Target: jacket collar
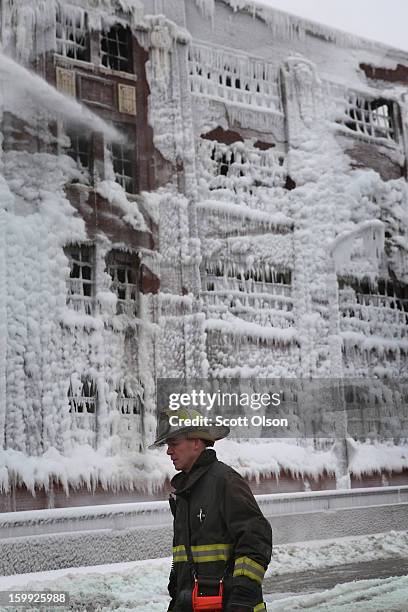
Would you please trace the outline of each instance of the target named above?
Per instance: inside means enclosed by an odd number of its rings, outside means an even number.
[[[171,481],[171,485],[175,489],[174,493],[177,495],[185,493],[207,472],[210,467],[217,459],[216,452],[212,449],[205,449],[198,458],[188,473],[184,472],[175,475]]]

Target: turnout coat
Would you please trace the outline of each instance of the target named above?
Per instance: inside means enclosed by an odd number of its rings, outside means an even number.
[[[205,449],[188,473],[180,472],[171,481],[174,491],[170,498],[170,504],[174,519],[173,562],[168,586],[171,599],[168,612],[191,612],[191,593],[193,585],[191,565],[188,561],[185,544],[189,537],[196,572],[198,576],[224,577],[224,608],[227,612],[235,607],[252,612],[259,612],[266,609],[262,593],[262,581],[271,557],[272,547],[272,532],[270,524],[263,515],[247,483],[235,470],[218,460],[213,449]]]

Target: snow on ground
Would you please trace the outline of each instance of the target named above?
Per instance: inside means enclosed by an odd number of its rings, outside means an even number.
[[[397,611],[403,612],[407,610],[408,587],[408,576],[366,580],[341,584],[331,589],[316,593],[284,598],[273,603],[273,612],[281,612],[310,609],[314,612],[346,612],[350,610],[357,611]]]
[[[5,577],[0,577],[0,590],[41,589],[65,590],[69,592],[71,609],[78,611],[97,610],[107,612],[114,610],[125,612],[163,612],[168,604],[167,583],[171,562],[170,558],[157,559],[90,567],[75,568]],[[268,574],[279,574],[313,568],[323,568],[347,562],[356,562],[407,555],[408,545],[408,532],[390,532],[381,534],[325,541],[318,541],[305,544],[276,546]],[[273,610],[293,610],[303,608],[317,610],[348,610],[347,606],[363,610],[403,610],[403,607],[390,607],[405,604],[408,596],[408,577],[372,580],[341,585],[322,593],[282,598],[278,602],[274,596]],[[368,593],[377,607],[370,607]],[[267,595],[266,601],[273,601]]]
[[[293,571],[301,571],[316,568],[334,566],[345,563],[360,562],[389,557],[397,555],[406,557],[408,553],[408,531],[391,531],[386,533],[366,535],[359,537],[338,538],[331,540],[309,542],[305,543],[280,545],[274,547],[272,560],[266,575],[282,574]]]

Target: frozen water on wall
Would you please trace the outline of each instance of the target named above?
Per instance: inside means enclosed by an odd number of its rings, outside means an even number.
[[[62,3],[62,19],[83,22],[87,11],[90,29],[106,28],[116,20],[129,20],[140,43],[150,53],[146,67],[150,91],[148,113],[156,147],[172,167],[167,186],[144,197],[153,219],[159,222],[161,283],[161,297],[142,296],[139,315],[129,328],[123,317],[113,318],[115,302],[103,264],[111,245],[107,241],[96,244],[100,288],[92,315],[68,309],[65,302],[68,261],[62,247],[86,239],[84,226],[67,200],[63,186],[73,178],[83,180],[69,157],[8,151],[3,154],[0,208],[0,235],[7,248],[0,248],[0,316],[0,331],[0,384],[6,374],[5,350],[12,352],[7,374],[9,400],[6,423],[4,387],[0,386],[0,427],[5,428],[7,449],[3,458],[3,487],[8,488],[10,474],[33,489],[35,483],[46,486],[52,476],[64,484],[113,487],[145,487],[147,469],[154,488],[169,474],[160,459],[152,466],[139,451],[140,425],[138,421],[131,457],[124,452],[122,434],[115,406],[120,393],[132,383],[123,381],[123,368],[132,369],[137,351],[144,356],[138,361],[145,402],[144,428],[146,440],[152,440],[156,426],[153,371],[165,376],[341,376],[360,363],[360,373],[370,372],[370,353],[377,350],[376,372],[393,376],[406,366],[406,341],[391,321],[381,320],[383,310],[371,303],[368,322],[347,316],[340,324],[337,296],[336,252],[342,271],[360,280],[383,272],[383,224],[390,235],[384,243],[395,273],[407,283],[408,271],[406,254],[407,196],[405,179],[384,182],[375,171],[353,170],[336,136],[336,120],[344,115],[347,104],[347,85],[329,84],[321,79],[314,63],[292,54],[283,67],[248,56],[196,43],[188,49],[189,35],[160,15],[143,16],[139,2],[98,1]],[[2,46],[26,61],[32,53],[55,49],[55,1],[27,3],[9,0],[4,6],[5,24],[17,34],[15,40],[5,39]],[[13,109],[12,96],[5,97],[7,106],[27,121],[43,99],[48,101],[47,111],[79,122],[114,139],[111,128],[11,60],[2,55],[0,69],[4,83],[16,75],[30,89],[32,101]],[[262,16],[281,39],[304,36],[309,24],[250,3],[231,0],[231,6]],[[120,187],[108,180],[98,185],[98,192],[117,208],[132,229],[146,229],[137,204],[129,202]],[[97,389],[100,412],[97,428],[93,414],[69,413],[69,383]],[[242,141],[228,145],[198,137],[220,126],[243,131]],[[340,44],[357,45],[354,39],[313,26],[312,31]],[[272,447],[262,473],[288,466]],[[284,125],[278,75],[280,67],[285,81],[288,122]],[[214,17],[214,2],[200,0],[199,7],[207,17]],[[160,257],[139,252],[157,273]],[[274,146],[264,149],[255,143],[263,131]],[[324,471],[332,460],[315,465],[315,473]],[[27,453],[33,460],[26,472],[22,467]],[[86,462],[73,461],[71,470],[67,464],[75,454]],[[160,309],[158,325],[153,324],[153,313]],[[277,273],[291,279],[288,283],[273,277]],[[215,289],[205,290],[206,283],[219,283]],[[400,454],[391,465],[404,465]],[[1,289],[6,283],[8,297],[6,303]],[[398,359],[388,360],[387,351],[393,351]],[[286,189],[288,174],[295,188]],[[34,394],[41,387],[41,402]],[[210,77],[202,69],[211,65]],[[52,139],[44,127],[42,137]],[[42,427],[36,421],[40,412]]]

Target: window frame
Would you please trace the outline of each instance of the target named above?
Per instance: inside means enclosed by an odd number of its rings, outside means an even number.
[[[70,271],[70,275],[67,281],[67,294],[66,303],[68,307],[88,315],[93,315],[95,307],[96,281],[95,258],[95,244],[83,242],[85,243],[71,244],[64,246],[64,252],[69,261]],[[82,249],[89,249],[89,260],[82,260]],[[85,268],[90,268],[90,278],[83,277],[81,272]],[[71,276],[76,266],[81,274],[81,276]],[[80,258],[74,258],[72,254],[72,250],[77,250]],[[84,293],[84,286],[90,287],[90,295]],[[81,287],[81,294],[76,291],[76,287]]]
[[[117,23],[108,30],[100,32],[100,44],[99,46],[101,66],[107,69],[132,74],[134,73],[133,50],[132,34],[130,28]],[[126,47],[127,54],[121,55],[120,46]],[[117,53],[114,53],[109,50],[109,46],[111,47],[116,46]],[[125,40],[120,41],[119,34],[123,31]]]
[[[106,264],[105,268],[106,272],[111,278],[110,290],[117,296],[117,300],[116,315],[125,315],[131,317],[138,317],[139,312],[140,280],[140,259],[136,254],[116,249],[112,249],[107,255],[105,260]],[[117,270],[125,268],[125,280],[120,280]],[[129,271],[134,275],[134,282],[129,282]],[[120,297],[119,291],[125,291],[125,297]],[[134,298],[131,297],[134,291]]]
[[[400,140],[400,112],[398,103],[394,100],[383,97],[372,97],[361,95],[356,92],[349,92],[343,120],[341,122],[347,129],[363,138],[380,140],[395,144],[399,144]],[[383,108],[387,108],[387,113],[378,112]]]
[[[81,24],[76,24],[76,19],[70,25],[67,23],[63,24],[58,18],[64,14],[57,6],[55,17],[55,29],[56,51],[57,54],[68,59],[90,63],[91,58],[90,32],[88,26],[88,14],[84,12],[84,30],[80,28]],[[79,31],[83,33],[84,45],[77,41],[75,33]],[[59,36],[58,33],[59,27],[65,36],[66,37]],[[78,56],[78,50],[81,50],[81,56]],[[73,54],[68,53],[70,49],[73,50]],[[74,40],[68,39],[71,34]]]
[[[98,391],[96,381],[88,376],[82,376],[81,379],[82,391],[81,395],[73,395],[72,379],[70,381],[67,393],[69,408],[69,413],[73,415],[96,415],[97,411]],[[89,388],[89,392],[93,391],[93,394],[87,395],[84,391],[87,384]]]
[[[139,193],[139,183],[137,171],[137,144],[136,133],[134,124],[115,122],[114,126],[124,137],[124,142],[115,142],[109,143],[108,148],[110,153],[112,165],[115,176],[115,181],[122,186],[126,193],[133,195]],[[131,174],[126,174],[125,171],[126,164],[130,164]],[[131,142],[132,137],[134,142],[132,146]],[[130,153],[128,157],[125,156]]]

